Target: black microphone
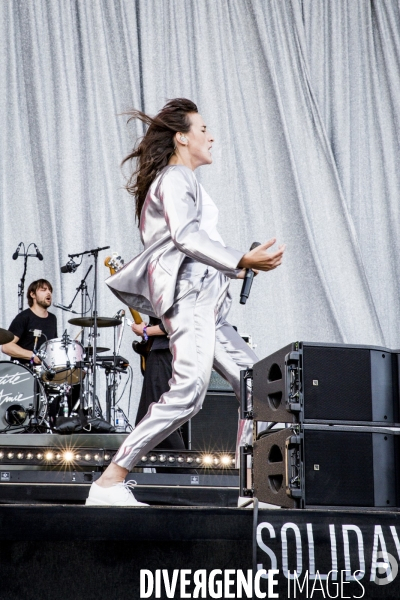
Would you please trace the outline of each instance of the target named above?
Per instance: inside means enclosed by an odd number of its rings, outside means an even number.
[[[19,251],[22,245],[22,241],[18,246],[16,250],[12,256],[12,259],[15,260],[17,259],[19,255]]]
[[[246,269],[246,271],[242,286],[240,297],[240,304],[245,305],[249,296],[254,277],[254,273],[252,269]],[[251,246],[250,251],[261,245],[262,244],[258,242],[254,242]]]
[[[39,250],[36,244],[33,244],[36,250],[36,254],[37,258],[41,261],[43,261],[43,256]]]
[[[62,273],[74,273],[78,267],[79,265],[74,262],[73,259],[70,259],[66,265],[61,267],[61,269],[60,269]]]
[[[63,310],[68,311],[75,314],[81,314],[76,311],[75,311],[70,308],[60,304],[54,303],[53,302],[53,306],[59,308]]]

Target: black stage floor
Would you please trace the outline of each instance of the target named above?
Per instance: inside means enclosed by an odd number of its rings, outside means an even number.
[[[106,508],[63,505],[0,505],[0,600],[120,600],[126,597],[140,599],[140,570],[145,569],[155,574],[157,569],[166,569],[171,577],[174,569],[185,569],[193,573],[203,568],[209,577],[213,570],[220,569],[222,574],[228,570],[245,572],[252,567],[254,525],[258,526],[257,564],[267,569],[274,567],[278,570],[276,591],[279,597],[316,598],[329,597],[326,592],[311,592],[316,579],[310,576],[313,570],[325,574],[319,587],[327,585],[326,575],[333,567],[341,572],[349,566],[353,572],[363,565],[365,574],[361,581],[365,589],[364,596],[358,581],[345,581],[343,594],[334,596],[334,582],[329,582],[331,597],[354,597],[395,599],[400,597],[397,573],[394,581],[381,585],[371,580],[375,552],[384,548],[397,562],[399,558],[396,546],[400,520],[400,513],[371,511],[275,510],[260,509],[255,521],[253,508],[158,507]],[[285,569],[299,569],[302,582],[306,572],[310,573],[309,592],[289,595]],[[163,587],[159,596],[154,593],[149,598],[182,598],[178,587],[174,595],[167,596]],[[209,594],[200,597],[241,597]]]
[[[79,600],[115,600],[140,598],[139,581],[141,569],[206,569],[251,569],[252,535],[252,511],[247,509],[162,507],[114,508],[49,505],[0,505],[0,563],[1,567],[0,600]]]

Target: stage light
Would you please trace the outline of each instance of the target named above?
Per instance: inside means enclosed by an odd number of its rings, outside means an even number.
[[[169,456],[168,461],[171,463],[175,462],[175,460],[176,460],[174,456],[170,455],[172,456]]]
[[[226,466],[229,466],[230,462],[231,464],[231,459],[228,455],[224,455],[222,456],[221,457],[221,463]]]
[[[184,458],[183,456],[179,456],[177,460],[178,460],[179,463],[183,463],[184,462]]]
[[[60,460],[62,459],[62,455],[59,453],[57,453],[55,457],[57,459],[55,460]]]
[[[2,452],[0,452],[0,459],[3,459],[4,457],[4,453]]]
[[[54,458],[54,453],[49,451],[45,453],[45,459],[48,461],[52,461]]]
[[[76,454],[75,458],[76,458],[77,461],[81,460],[81,455],[80,454]]]
[[[17,455],[17,458],[21,460],[22,459],[24,458],[24,454],[21,452],[20,451]]]
[[[97,461],[100,459],[100,455],[99,454],[95,454],[94,456],[94,460]]]
[[[219,458],[217,457],[216,456],[213,460],[213,464],[216,465],[220,464],[219,463]]]
[[[159,461],[162,462],[166,462],[167,457],[165,456],[167,455],[162,454],[160,455],[159,456]]]
[[[14,458],[14,454],[13,452],[9,452],[7,455],[7,458],[10,459]]]
[[[65,451],[67,452],[64,452],[63,458],[65,462],[73,462],[75,457],[74,456],[73,452],[69,451]]]
[[[87,453],[88,454],[85,454],[84,458],[86,461],[90,461],[91,457],[91,455]]]
[[[106,454],[105,453],[104,458],[105,461],[109,461],[111,457],[110,454]]]
[[[29,452],[28,452],[26,456],[26,457],[28,460],[32,460],[34,457],[33,453]]]
[[[36,456],[38,460],[42,460],[43,458],[43,453],[39,452]]]
[[[189,456],[186,458],[186,462],[190,464],[191,463],[193,462],[193,457]]]
[[[200,457],[196,457],[195,462],[199,464],[203,461],[202,460]]]
[[[141,459],[142,462],[147,462],[147,456],[143,456]]]
[[[211,465],[213,461],[213,457],[210,455],[204,455],[202,459],[203,464],[210,465]]]
[[[156,462],[157,460],[157,456],[155,455],[151,455],[150,457],[150,461],[152,462]]]

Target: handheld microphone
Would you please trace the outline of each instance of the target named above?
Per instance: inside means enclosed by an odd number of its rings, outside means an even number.
[[[36,254],[37,258],[41,261],[43,261],[43,256],[39,250],[36,244],[33,244],[36,250]]]
[[[246,271],[242,286],[240,297],[240,304],[245,305],[249,296],[253,281],[254,277],[254,273],[252,269],[246,269]],[[262,244],[258,242],[254,242],[251,246],[250,251]]]
[[[70,259],[67,264],[61,267],[61,269],[60,269],[62,273],[74,273],[77,269],[79,265],[74,262],[73,259]]]
[[[18,258],[20,249],[22,245],[22,241],[18,246],[16,250],[12,256],[12,259],[15,260]]]

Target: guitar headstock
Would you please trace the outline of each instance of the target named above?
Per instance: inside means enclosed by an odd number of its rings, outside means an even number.
[[[104,262],[105,266],[109,268],[110,270],[111,275],[115,274],[118,271],[124,266],[124,261],[122,257],[117,252],[113,252],[112,256],[107,256]]]
[[[110,256],[106,257],[104,261],[105,266],[109,268],[111,276],[113,275],[121,269],[124,265],[124,261],[122,257],[116,251]],[[130,307],[129,308],[132,316],[136,324],[141,324],[143,320],[139,312],[134,309]]]

